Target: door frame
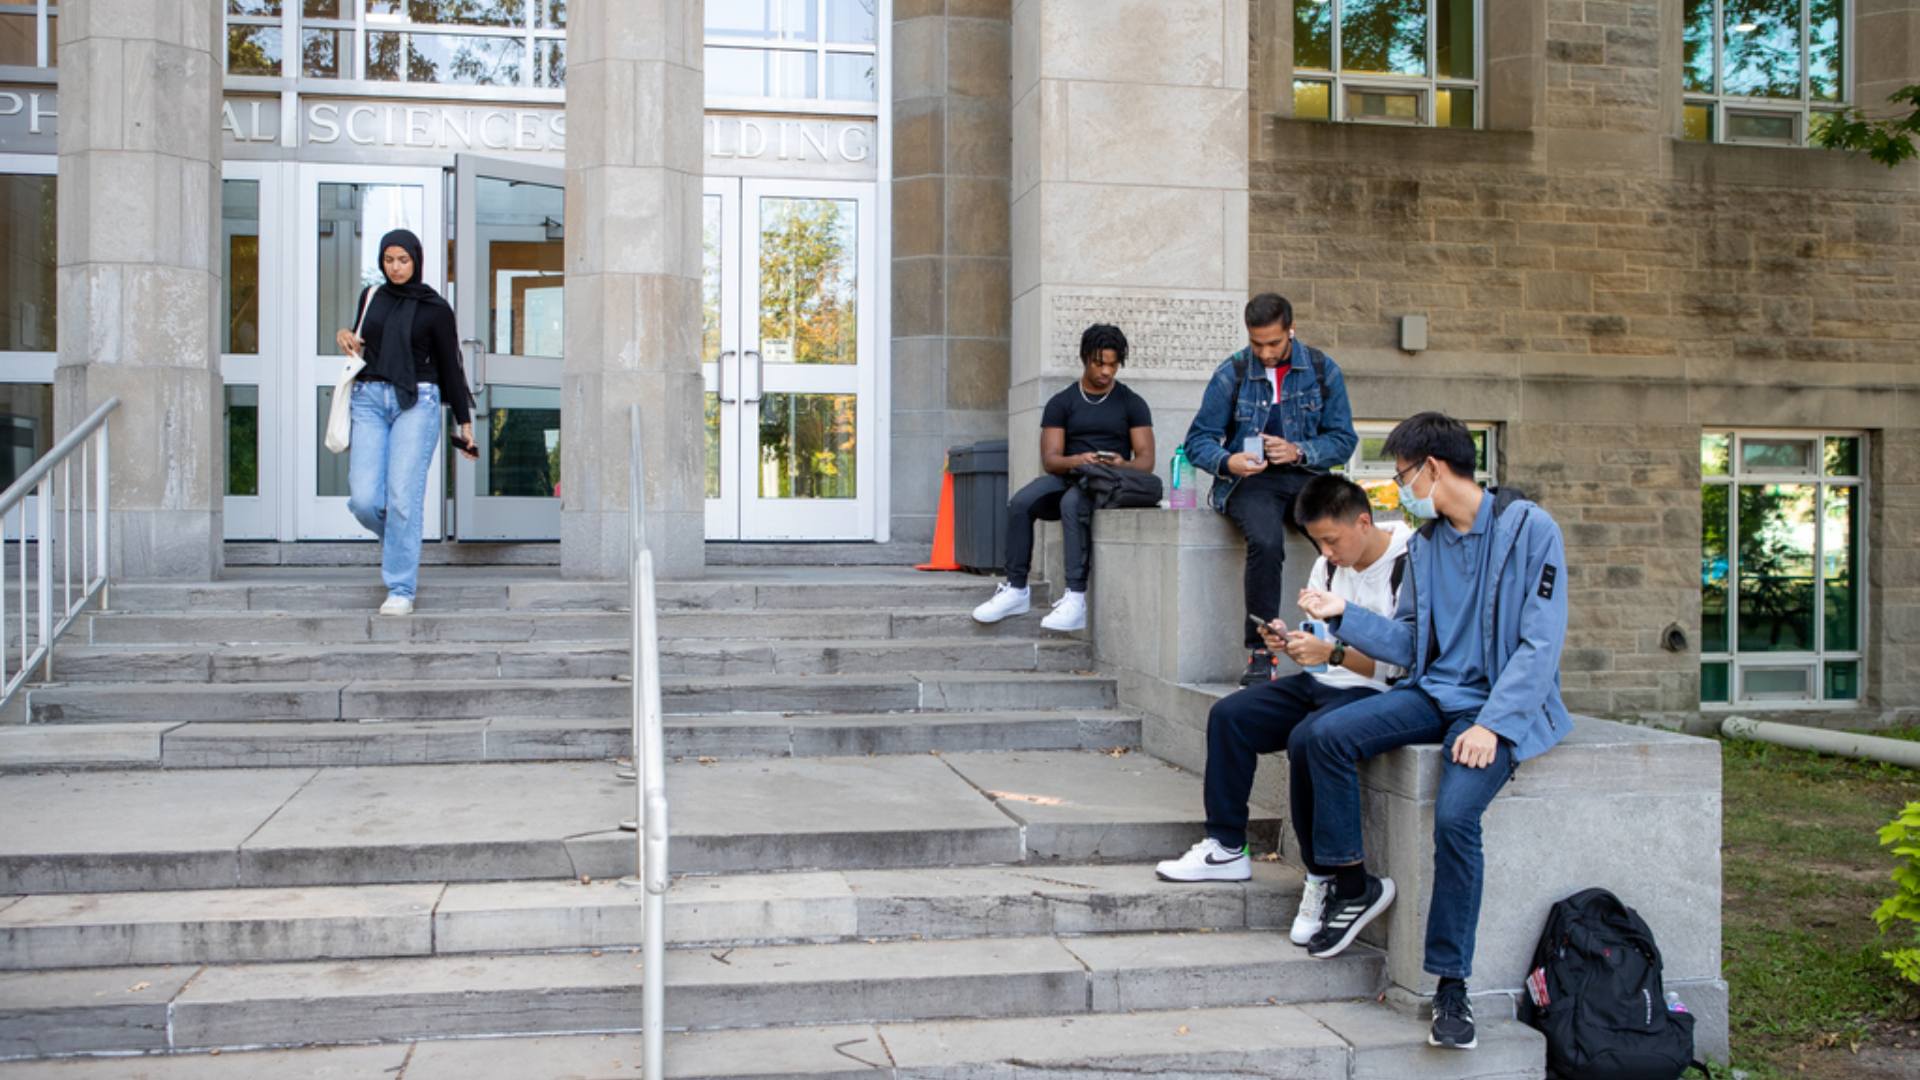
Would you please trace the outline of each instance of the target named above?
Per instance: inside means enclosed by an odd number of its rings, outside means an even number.
[[[223,163],[221,180],[258,183],[259,203],[258,237],[259,323],[259,350],[256,355],[222,353],[220,357],[223,392],[221,404],[224,416],[224,387],[236,383],[256,386],[259,405],[259,443],[256,448],[258,496],[225,495],[226,475],[218,477],[223,496],[223,533],[228,540],[276,540],[291,536],[291,500],[286,498],[288,473],[281,463],[289,454],[285,439],[271,434],[288,430],[281,407],[290,365],[284,361],[294,353],[286,315],[291,294],[287,279],[290,266],[286,205],[288,167],[280,162],[228,161]],[[223,225],[217,224],[223,243],[226,237]]]

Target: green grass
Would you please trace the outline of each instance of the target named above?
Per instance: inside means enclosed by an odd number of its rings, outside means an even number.
[[[1920,774],[1908,769],[1827,757],[1759,743],[1723,740],[1723,970],[1730,987],[1731,1035],[1735,1064],[1756,1078],[1846,1075],[1853,1046],[1886,1044],[1905,1031],[1892,1029],[1915,1016],[1920,996],[1880,958],[1881,951],[1902,942],[1897,933],[1881,937],[1871,913],[1894,889],[1890,876],[1896,860],[1879,845],[1876,833],[1910,801],[1920,800]]]

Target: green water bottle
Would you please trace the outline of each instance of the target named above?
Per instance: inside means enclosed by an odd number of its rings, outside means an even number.
[[[1171,490],[1168,502],[1169,508],[1180,509],[1191,509],[1197,506],[1194,470],[1185,453],[1184,446],[1178,446],[1173,454],[1170,469]]]

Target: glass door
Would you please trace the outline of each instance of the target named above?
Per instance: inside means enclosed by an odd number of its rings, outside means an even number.
[[[703,350],[707,430],[707,538],[719,540],[866,540],[875,538],[874,396],[877,359],[875,293],[876,196],[872,183],[709,178],[703,202]]]
[[[469,379],[475,389],[474,438],[481,454],[477,462],[454,456],[456,535],[465,540],[555,540],[560,534],[561,377],[564,322],[564,173],[562,169],[458,155],[455,186],[457,319]]]
[[[222,303],[221,341],[226,469],[224,496],[224,530],[226,539],[278,539],[279,527],[278,475],[282,440],[261,436],[276,429],[273,407],[283,378],[285,353],[279,319],[286,232],[280,204],[279,165],[231,161],[224,166],[220,244]]]
[[[443,171],[436,168],[389,168],[361,165],[301,165],[300,192],[297,376],[293,404],[295,534],[301,540],[371,540],[346,507],[351,453],[333,454],[322,445],[326,419],[343,358],[334,340],[337,329],[355,326],[361,287],[382,282],[377,245],[384,234],[395,228],[409,228],[422,239],[424,260],[420,279],[445,293],[444,241],[441,228]],[[441,538],[442,498],[426,498],[422,534],[431,541]],[[444,439],[429,467],[428,493],[443,489]]]

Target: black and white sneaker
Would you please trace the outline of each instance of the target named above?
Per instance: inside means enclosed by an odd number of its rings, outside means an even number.
[[[1430,1029],[1429,1046],[1466,1050],[1477,1047],[1477,1036],[1470,1002],[1465,984],[1461,982],[1444,982],[1436,993],[1432,1001],[1433,1018]]]
[[[1273,655],[1266,648],[1257,648],[1252,651],[1246,670],[1238,682],[1243,687],[1250,687],[1271,681],[1274,677],[1276,669]]]
[[[1336,897],[1329,901],[1322,929],[1308,942],[1308,954],[1315,958],[1330,958],[1339,954],[1355,940],[1362,929],[1387,909],[1395,899],[1396,891],[1391,879],[1376,878],[1368,875],[1366,888],[1359,897],[1344,899]]]

